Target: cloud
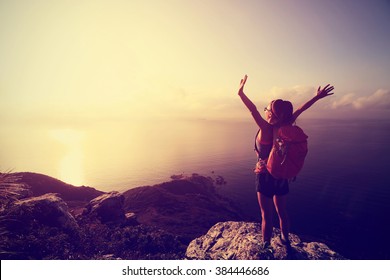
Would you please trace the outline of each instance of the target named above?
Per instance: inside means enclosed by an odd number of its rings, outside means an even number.
[[[314,109],[311,109],[305,112],[304,117],[317,117],[348,118],[359,118],[363,117],[367,118],[368,114],[362,114],[362,112],[369,111],[375,114],[369,114],[374,118],[386,118],[390,117],[390,90],[381,88],[372,93],[366,94],[359,94],[355,92],[343,93],[335,90],[335,94],[329,97],[322,99],[313,106]],[[279,98],[291,101],[293,104],[295,109],[297,108],[312,98],[316,94],[317,88],[308,86],[296,86],[289,88],[283,88],[275,87],[270,90],[267,95],[271,100]]]
[[[352,105],[355,98],[356,94],[352,93],[349,93],[345,95],[338,99],[334,100],[331,106],[334,109],[338,109],[338,108]]]
[[[344,94],[336,92],[332,97],[323,99],[319,102],[320,106],[316,105],[316,110],[327,109],[339,110],[342,109],[357,111],[364,109],[368,110],[373,109],[381,110],[385,111],[390,110],[390,90],[386,89],[377,89],[373,94],[360,95],[356,93],[352,92]],[[307,101],[315,95],[317,88],[306,86],[296,86],[291,88],[279,88],[275,87],[271,89],[270,95],[273,100],[279,98],[291,101],[294,105],[294,107],[299,106]]]
[[[276,87],[272,88],[270,93],[273,100],[274,99],[279,99],[288,100],[295,104],[299,104],[308,100],[312,97],[313,97],[316,91],[314,87],[308,86],[303,86],[300,85],[289,88],[282,88]]]
[[[333,102],[331,107],[334,109],[345,108],[352,108],[357,110],[374,108],[387,110],[390,109],[390,90],[383,89],[379,89],[370,95],[358,96],[354,93],[350,93],[345,95],[339,99],[338,99]]]

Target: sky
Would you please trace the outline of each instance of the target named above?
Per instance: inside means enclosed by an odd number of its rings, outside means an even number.
[[[312,113],[321,116],[355,116],[372,109],[378,117],[390,117],[390,53],[389,49],[390,41],[390,1],[330,0],[267,1],[223,0],[201,1],[172,0],[156,1],[123,0],[109,1],[16,1],[0,0],[0,115],[2,122],[49,122],[53,125],[88,122],[104,119],[211,118],[245,118],[247,114],[236,95],[240,78],[247,73],[249,77],[245,92],[257,104],[262,105],[274,98],[289,98],[296,107],[313,96],[317,87],[330,83],[335,86],[335,95],[316,106]]]
[[[0,169],[17,166],[18,159],[45,154],[60,155],[65,144],[69,152],[61,164],[77,166],[83,128],[108,123],[112,124],[152,122],[182,119],[197,120],[247,120],[251,117],[237,95],[240,80],[246,73],[249,77],[244,91],[260,109],[276,98],[288,99],[297,107],[314,96],[316,89],[329,83],[335,87],[334,95],[318,102],[301,118],[355,118],[388,119],[390,115],[390,1],[380,0],[365,1],[359,0],[274,0],[219,0],[201,1],[179,0],[126,0],[96,1],[82,0],[54,1],[0,0],[0,148]],[[42,138],[49,136],[53,143],[44,146]],[[31,147],[38,144],[42,147],[33,153]],[[28,164],[16,169],[29,169]]]

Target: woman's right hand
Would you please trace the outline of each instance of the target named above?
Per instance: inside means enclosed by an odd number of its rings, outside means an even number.
[[[238,95],[244,94],[244,92],[243,92],[246,81],[248,76],[246,74],[243,79],[241,79],[240,85],[238,93]]]

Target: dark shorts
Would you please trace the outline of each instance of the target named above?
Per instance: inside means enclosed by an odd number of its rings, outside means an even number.
[[[274,195],[279,195],[277,196],[285,195],[289,193],[289,185],[288,180],[284,179],[276,179],[267,172],[268,173],[262,173],[256,174],[255,181],[256,191],[272,199]]]

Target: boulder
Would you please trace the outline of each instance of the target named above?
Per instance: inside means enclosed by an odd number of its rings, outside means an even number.
[[[215,225],[204,235],[193,240],[189,245],[186,251],[186,258],[191,259],[204,260],[208,259],[215,260],[226,260],[230,259],[235,260],[284,259],[319,260],[345,259],[340,255],[333,251],[325,244],[316,242],[309,242],[311,243],[302,242],[298,236],[294,234],[290,234],[291,247],[283,245],[280,239],[280,229],[274,229],[270,248],[266,249],[262,248],[262,242],[261,225],[257,223],[237,222],[220,222]]]
[[[125,201],[124,195],[116,191],[106,193],[92,200],[88,203],[84,212],[83,213],[84,216],[96,217],[103,223],[111,223],[124,222],[126,221],[126,217],[124,209],[124,199]]]
[[[41,224],[66,229],[74,230],[78,228],[78,224],[72,215],[69,213],[67,204],[56,194],[52,193],[49,193],[41,196],[28,198],[15,201],[9,210],[8,215],[18,221],[21,227],[26,227],[35,221]]]
[[[126,225],[133,226],[131,225],[136,225],[140,224],[138,223],[136,214],[132,212],[127,212],[125,215],[126,221]]]

